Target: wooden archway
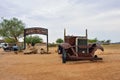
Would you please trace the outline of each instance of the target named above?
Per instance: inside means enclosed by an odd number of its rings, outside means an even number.
[[[24,49],[26,49],[26,44],[25,40],[26,42],[25,38],[26,40],[26,35],[35,34],[39,34],[46,35],[47,39],[47,46],[46,44],[47,48],[47,53],[49,49],[48,48],[48,29],[44,28],[36,27],[32,27],[34,28],[28,28],[24,29]]]

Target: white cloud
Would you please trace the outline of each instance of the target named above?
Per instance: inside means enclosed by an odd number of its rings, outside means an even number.
[[[49,29],[49,38],[50,42],[52,42],[56,40],[57,38],[62,37],[63,37],[63,29],[66,28],[67,28],[67,30],[68,34],[77,35],[84,34],[85,29],[87,28],[89,32],[90,36],[89,34],[90,39],[93,35],[95,37],[99,37],[102,39],[107,39],[107,37],[104,37],[103,34],[98,34],[101,32],[105,34],[106,36],[109,35],[118,35],[120,28],[120,22],[119,24],[120,18],[120,9],[119,0],[110,0],[108,1],[102,0],[62,0],[22,0],[3,0],[5,1],[0,1],[2,3],[0,6],[0,17],[10,18],[15,17],[19,18],[20,19],[24,21],[27,27],[37,26],[44,27]],[[114,41],[118,40],[119,41],[118,37],[111,36],[110,39]],[[106,33],[107,32],[109,33]],[[116,32],[118,33],[115,33]]]

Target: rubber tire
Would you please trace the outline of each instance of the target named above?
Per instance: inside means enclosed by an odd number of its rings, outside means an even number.
[[[66,63],[66,53],[64,49],[63,48],[62,59],[62,63]]]

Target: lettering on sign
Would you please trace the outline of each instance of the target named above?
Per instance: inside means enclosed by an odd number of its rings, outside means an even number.
[[[48,35],[48,29],[42,28],[29,28],[25,29],[25,31],[25,33],[24,31],[25,35],[32,34],[39,34]]]

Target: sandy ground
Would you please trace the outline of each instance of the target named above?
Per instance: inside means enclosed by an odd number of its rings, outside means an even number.
[[[21,53],[20,53],[17,55],[12,52],[4,52],[1,48],[0,51],[0,80],[120,80],[120,47],[116,46],[118,48],[111,47],[113,48],[105,46],[105,50],[104,52],[98,51],[95,53],[100,55],[98,56],[103,58],[103,61],[94,62],[86,61],[68,62],[66,64],[62,64],[62,61],[59,55],[55,52],[56,48],[54,50],[52,47],[51,52],[53,53],[49,54],[39,54],[25,55]]]

